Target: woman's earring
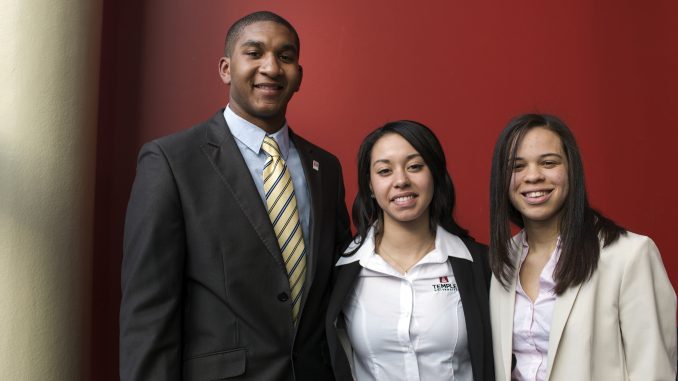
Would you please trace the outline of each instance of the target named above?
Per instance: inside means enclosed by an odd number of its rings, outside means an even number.
[[[373,200],[375,197],[376,196],[372,193],[371,192],[370,196]]]

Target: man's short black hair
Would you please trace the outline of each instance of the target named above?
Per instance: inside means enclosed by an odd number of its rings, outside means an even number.
[[[300,44],[299,37],[294,27],[284,18],[270,11],[259,11],[247,15],[236,21],[229,29],[226,36],[224,55],[229,58],[234,48],[234,45],[245,27],[258,22],[268,21],[277,23],[282,25],[289,29],[289,30],[294,36],[298,55],[300,48]]]

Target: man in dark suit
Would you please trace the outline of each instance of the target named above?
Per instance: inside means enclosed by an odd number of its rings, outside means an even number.
[[[340,163],[334,156],[304,140],[289,129],[285,117],[287,104],[302,82],[302,69],[298,62],[300,44],[296,31],[286,20],[270,12],[257,12],[240,19],[228,30],[225,53],[219,64],[221,78],[230,88],[228,105],[206,122],[184,131],[145,144],[139,155],[137,173],[127,211],[122,272],[122,301],[120,315],[120,372],[122,380],[333,380],[323,326],[335,250],[350,238]],[[278,193],[276,186],[286,181],[286,193]],[[274,205],[276,199],[287,199],[282,208]]]

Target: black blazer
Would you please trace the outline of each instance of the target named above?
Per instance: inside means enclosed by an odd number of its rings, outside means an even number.
[[[469,238],[461,238],[473,257],[473,262],[453,257],[449,258],[459,290],[466,322],[473,377],[474,381],[494,381],[494,372],[491,331],[489,313],[489,285],[491,274],[489,269],[487,247],[476,242]],[[362,268],[359,262],[353,262],[336,268],[336,280],[330,299],[326,321],[326,327],[331,357],[335,375],[337,381],[353,380],[347,355],[339,341],[337,324],[341,314],[343,306],[354,287],[355,283]]]
[[[306,281],[298,327],[292,321],[289,283],[275,235],[264,205],[238,148],[226,124],[221,110],[209,120],[190,129],[147,143],[141,150],[125,223],[124,256],[122,267],[122,300],[120,312],[120,380],[212,380],[225,378],[236,380],[324,380],[333,378],[322,323],[328,302],[334,254],[338,244],[350,238],[340,162],[334,156],[290,132],[290,137],[299,152],[310,192],[311,218]]]

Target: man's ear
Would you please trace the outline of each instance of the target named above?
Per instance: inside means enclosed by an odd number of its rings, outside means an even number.
[[[218,67],[220,77],[221,77],[223,83],[227,85],[230,85],[231,81],[230,68],[230,58],[228,57],[222,57],[219,61],[219,69]]]

